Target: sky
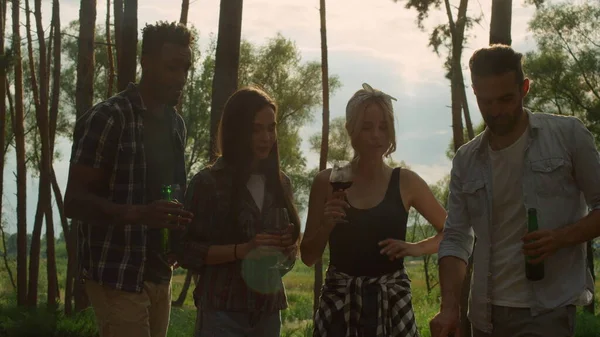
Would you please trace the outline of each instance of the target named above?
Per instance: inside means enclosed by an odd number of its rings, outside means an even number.
[[[397,98],[394,104],[398,148],[392,157],[397,161],[403,160],[428,183],[434,183],[449,173],[451,164],[444,154],[451,139],[450,90],[449,81],[444,77],[443,60],[428,47],[428,29],[446,20],[444,12],[435,9],[426,21],[426,31],[419,30],[416,24],[416,11],[405,9],[403,0],[327,0],[327,35],[330,75],[338,75],[342,86],[330,99],[331,118],[343,116],[347,100],[365,82]],[[321,56],[320,41],[319,0],[245,0],[243,12],[242,37],[256,44],[262,44],[278,33],[295,41],[304,61],[314,60],[319,61]],[[473,51],[488,44],[491,0],[470,0],[469,14],[474,16],[483,15],[481,23],[470,31],[471,37],[463,52],[463,67],[466,84],[470,88],[468,61]],[[218,34],[219,0],[190,0],[188,23],[199,29],[201,46],[207,44],[211,34]],[[523,53],[536,48],[527,26],[536,8],[524,4],[522,0],[513,0],[512,38],[514,48]],[[159,0],[140,0],[138,6],[138,28],[159,20],[178,21],[180,13],[180,2]],[[9,152],[4,173],[5,181],[3,204],[3,213],[9,233],[16,231],[16,191],[14,178],[15,166],[14,152]],[[308,167],[318,166],[318,154],[310,151],[307,140],[313,134],[321,131],[321,107],[315,110],[315,120],[299,130],[303,140],[302,150],[308,161]],[[71,143],[61,139],[57,146],[63,157],[53,163],[63,194],[66,184]],[[31,232],[37,201],[37,178],[28,176],[27,205],[28,227]],[[62,0],[60,12],[63,26],[78,18],[80,0]],[[481,117],[471,90],[467,90],[473,124],[480,123]],[[105,22],[106,0],[97,0],[97,25]],[[51,1],[45,0],[42,6],[43,19],[47,27],[50,21]],[[55,228],[60,231],[58,221]]]

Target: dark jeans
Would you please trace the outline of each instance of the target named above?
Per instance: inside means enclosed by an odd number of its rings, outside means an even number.
[[[203,309],[198,311],[198,328],[195,333],[195,337],[279,337],[281,325],[280,312],[238,312],[214,311]]]
[[[368,286],[363,288],[362,305],[361,315],[359,320],[358,333],[360,337],[365,337],[376,336],[378,312],[379,305],[378,300],[378,290],[376,286]],[[337,312],[333,315],[331,324],[328,330],[328,336],[335,337],[342,337],[346,336],[347,325],[344,318],[343,310]]]

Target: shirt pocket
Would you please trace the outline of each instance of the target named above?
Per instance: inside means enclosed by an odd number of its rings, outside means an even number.
[[[485,203],[486,198],[485,183],[483,180],[474,180],[463,183],[462,191],[465,197],[467,206],[468,212],[472,220],[477,221],[483,216],[486,204]]]
[[[535,191],[538,196],[551,198],[564,196],[567,187],[569,184],[570,170],[568,161],[559,157],[551,157],[530,162]]]

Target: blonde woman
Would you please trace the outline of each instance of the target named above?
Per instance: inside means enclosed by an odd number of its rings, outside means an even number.
[[[425,181],[417,173],[405,168],[392,168],[385,163],[384,158],[395,152],[396,146],[392,97],[363,83],[363,89],[357,91],[348,102],[346,110],[346,129],[352,141],[355,157],[350,164],[352,185],[345,190],[333,190],[330,183],[331,169],[321,171],[314,180],[311,191],[306,228],[301,245],[301,258],[306,265],[311,266],[321,257],[328,242],[330,251],[330,262],[318,309],[315,316],[314,336],[418,336],[411,301],[410,281],[404,268],[403,260],[405,256],[419,256],[437,252],[446,215],[445,210],[435,198]],[[438,234],[417,243],[405,242],[408,214],[412,206],[434,226]]]

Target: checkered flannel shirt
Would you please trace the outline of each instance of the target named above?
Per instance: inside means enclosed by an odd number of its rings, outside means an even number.
[[[76,120],[71,158],[71,163],[107,170],[109,174],[108,199],[116,204],[146,204],[146,166],[143,143],[143,115],[145,108],[136,85],[131,83],[124,91],[93,107]],[[146,256],[146,227],[142,225],[92,225],[73,219],[79,225],[78,238],[78,249],[79,271],[84,279],[88,278],[116,289],[132,292],[141,292],[143,287],[143,273]],[[173,118],[173,138],[176,145],[175,181],[184,189],[186,181],[185,165],[183,157],[186,131],[183,119],[174,109],[170,108]],[[178,235],[171,235],[175,239]]]
[[[410,280],[404,269],[378,277],[355,277],[336,271],[331,265],[327,272],[318,310],[315,314],[315,321],[314,337],[327,337],[327,331],[336,312],[343,310],[345,320],[347,328],[346,337],[358,337],[358,326],[362,309],[362,287],[375,284],[379,287],[378,302],[377,337],[419,337],[411,302]]]

